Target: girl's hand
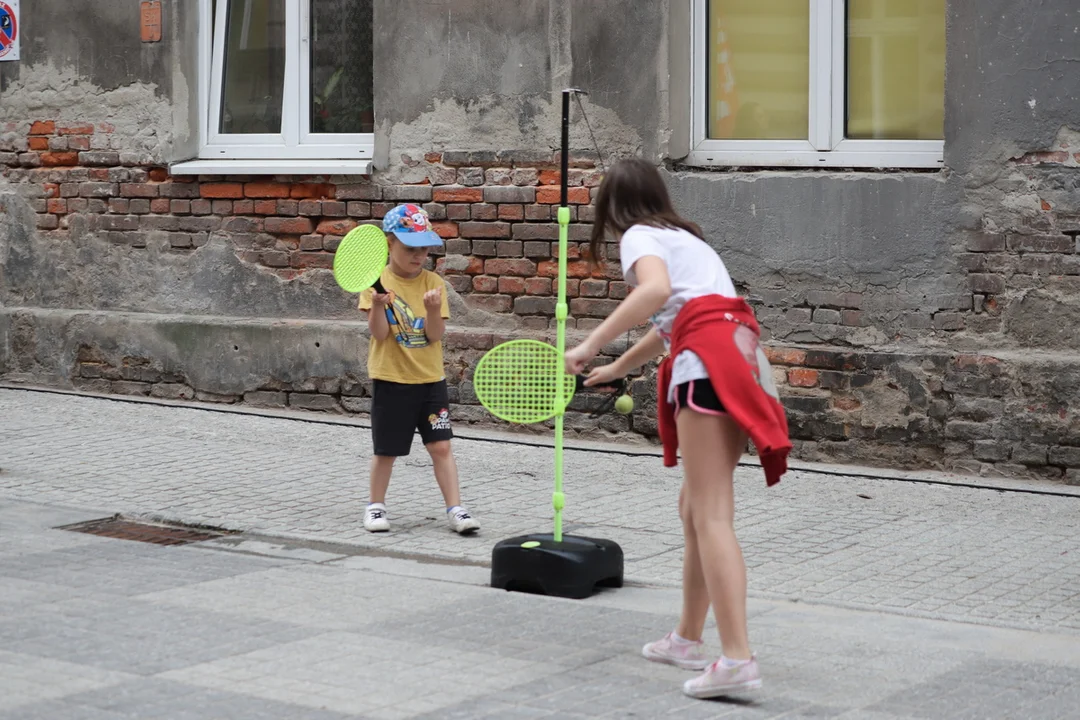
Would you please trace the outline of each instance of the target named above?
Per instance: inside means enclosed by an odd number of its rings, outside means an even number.
[[[435,288],[425,293],[423,300],[426,309],[430,312],[438,312],[441,310],[442,302],[442,288]]]
[[[618,361],[612,363],[594,368],[589,373],[584,383],[586,387],[593,387],[599,385],[609,385],[618,380],[622,379],[625,374],[619,367]]]
[[[596,356],[597,352],[591,349],[586,342],[564,353],[565,367],[567,373],[573,375],[581,374],[590,361]]]

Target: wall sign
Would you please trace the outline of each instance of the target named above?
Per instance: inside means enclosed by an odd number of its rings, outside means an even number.
[[[15,61],[20,59],[20,44],[19,39],[20,35],[19,18],[19,0],[0,0],[0,61]]]

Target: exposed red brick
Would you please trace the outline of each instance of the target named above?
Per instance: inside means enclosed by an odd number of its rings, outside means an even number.
[[[251,182],[244,185],[244,196],[250,198],[289,198],[291,190],[290,184],[273,182]]]
[[[808,388],[817,386],[819,379],[819,375],[818,371],[806,368],[793,368],[788,371],[788,382],[791,386],[798,387]]]
[[[498,284],[498,278],[485,275],[481,275],[472,278],[472,287],[475,292],[482,293],[493,293],[497,290]]]
[[[78,125],[64,126],[60,126],[57,130],[57,134],[62,135],[92,135],[94,132],[94,128],[93,124],[76,124]]]
[[[508,221],[520,221],[524,219],[524,206],[515,204],[505,205],[498,206],[498,219]]]
[[[157,185],[133,183],[124,183],[120,185],[120,192],[122,197],[149,198],[153,198],[157,197],[159,193],[159,189]]]
[[[1069,154],[1064,151],[1038,151],[1036,152],[1030,152],[1014,160],[1017,164],[1024,165],[1051,164],[1059,164],[1066,163],[1069,158]]]
[[[266,232],[274,234],[299,235],[308,234],[313,231],[313,224],[309,218],[299,217],[292,218],[276,217],[270,217],[265,220],[265,228]]]
[[[572,204],[585,205],[589,204],[591,201],[591,193],[589,188],[583,187],[571,187],[568,191],[568,203]]]
[[[592,276],[592,269],[590,265],[587,261],[568,261],[567,266],[567,277],[580,278],[588,278]],[[557,261],[540,261],[537,274],[546,277],[554,278],[558,277],[559,271]]]
[[[32,123],[29,135],[54,135],[56,128],[55,121],[36,121]]]
[[[560,188],[556,186],[544,186],[537,189],[536,198],[537,203],[542,204],[554,205],[559,203],[561,199]]]
[[[169,176],[168,169],[158,167],[149,169],[149,180],[156,182],[164,182],[168,180]]]
[[[806,352],[801,350],[788,348],[765,347],[764,351],[770,363],[780,365],[802,365],[806,359]]]
[[[259,200],[254,203],[253,212],[257,214],[266,215],[274,215],[277,211],[277,202],[274,200]]]
[[[59,215],[66,214],[67,212],[67,200],[62,198],[54,198],[47,201],[47,212]]]
[[[500,277],[498,281],[498,292],[511,295],[522,295],[526,293],[526,282],[525,278],[517,277]]]
[[[525,284],[525,290],[527,294],[542,296],[550,295],[552,292],[552,280],[548,278],[539,277],[527,278]]]
[[[457,238],[459,235],[459,228],[457,222],[432,222],[431,227],[441,238],[446,239]]]
[[[320,234],[342,236],[346,234],[358,225],[355,221],[347,219],[338,219],[334,220],[324,220],[318,224],[315,232]]]
[[[561,179],[561,172],[557,170],[540,170],[538,181],[540,185],[552,185],[559,186]]]
[[[424,154],[424,158],[426,162],[434,164],[440,163],[442,159],[442,152],[429,152]]]
[[[235,199],[242,199],[244,196],[243,189],[243,185],[239,183],[205,183],[200,186],[200,195],[204,198]]]
[[[470,299],[470,304],[479,309],[489,312],[502,313],[510,312],[513,301],[511,297],[504,295],[478,295]]]
[[[295,268],[318,268],[331,269],[333,266],[334,255],[330,253],[320,252],[294,252],[291,256],[291,266]]]
[[[1043,211],[1050,211],[1052,208],[1051,204],[1045,200],[1041,200],[1041,207]]]
[[[112,123],[103,122],[98,124],[98,130],[104,133],[110,134],[115,132],[115,127]]]
[[[460,224],[458,229],[461,236],[467,238],[484,238],[507,239],[511,237],[511,227],[508,223],[498,222],[464,222]]]
[[[336,186],[332,184],[322,183],[297,183],[292,186],[290,196],[294,199],[333,199],[336,195]]]
[[[44,183],[42,186],[45,193],[45,198],[52,198],[60,196],[60,189],[59,184],[55,183]]]
[[[99,182],[109,182],[109,168],[88,168],[88,176],[89,180]]]
[[[443,203],[480,203],[483,199],[483,192],[482,188],[449,187],[438,187],[433,190],[433,201]]]
[[[862,405],[858,399],[851,397],[836,397],[832,399],[832,404],[836,409],[844,411],[852,411],[860,409]]]
[[[47,151],[49,140],[47,137],[30,137],[28,140],[28,146],[31,151]]]
[[[526,277],[530,277],[536,274],[537,266],[534,262],[524,259],[497,258],[487,260],[484,265],[484,270],[486,274],[501,275],[506,275]]]
[[[41,161],[44,166],[52,167],[59,166],[77,166],[79,161],[77,152],[45,152],[41,154]]]

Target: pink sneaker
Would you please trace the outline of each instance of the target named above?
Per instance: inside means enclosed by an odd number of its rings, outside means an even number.
[[[729,695],[759,689],[762,684],[759,668],[754,656],[749,661],[732,667],[724,666],[722,659],[712,663],[703,674],[684,683],[683,689],[685,694],[691,697],[704,699]]]
[[[643,647],[642,654],[646,659],[656,662],[674,665],[682,669],[695,670],[702,670],[710,664],[710,660],[703,651],[704,646],[702,641],[692,642],[681,642],[675,639],[674,633],[669,633],[660,640],[647,644]]]

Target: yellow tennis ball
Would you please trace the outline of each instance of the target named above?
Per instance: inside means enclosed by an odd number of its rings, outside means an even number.
[[[633,398],[629,395],[623,395],[617,399],[615,403],[615,407],[616,411],[622,414],[628,414],[632,412],[634,408],[634,403]]]

